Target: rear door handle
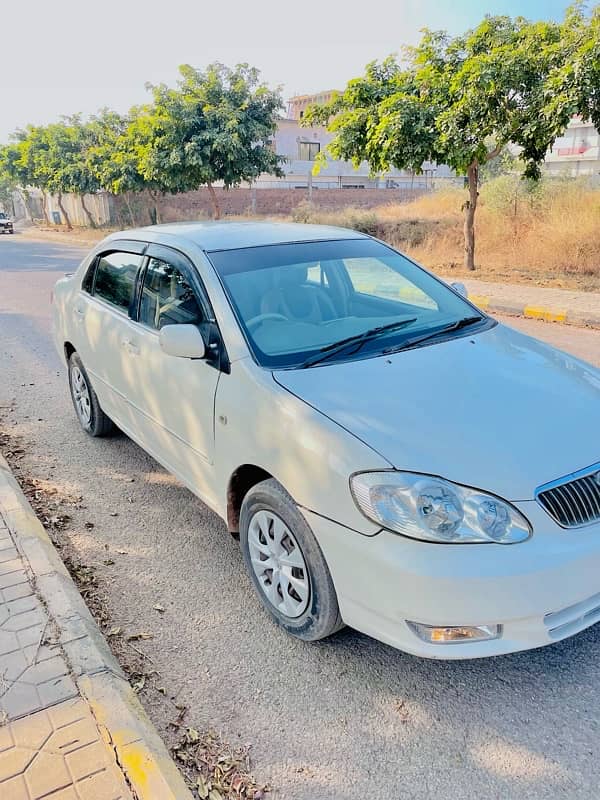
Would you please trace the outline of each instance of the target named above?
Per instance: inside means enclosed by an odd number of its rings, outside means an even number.
[[[79,306],[75,306],[74,308],[74,312],[77,318],[80,320],[85,316],[85,307]]]

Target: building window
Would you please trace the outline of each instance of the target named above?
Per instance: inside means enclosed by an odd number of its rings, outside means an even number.
[[[316,142],[298,142],[298,159],[302,161],[314,161],[317,155],[320,151],[320,143]]]

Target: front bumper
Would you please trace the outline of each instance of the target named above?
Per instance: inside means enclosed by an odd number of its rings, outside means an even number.
[[[363,536],[308,511],[303,511],[327,560],[337,593],[342,617],[348,625],[390,645],[419,656],[442,659],[480,658],[544,646],[573,635],[600,620],[600,525],[577,530],[562,530],[534,501],[517,504],[533,525],[534,534],[527,542],[511,545],[439,545],[416,541],[384,531],[372,537]],[[502,625],[502,636],[489,641],[434,644],[423,641],[407,625],[406,620],[438,626]]]

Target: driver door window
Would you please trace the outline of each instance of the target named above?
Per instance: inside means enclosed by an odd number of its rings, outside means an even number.
[[[197,325],[205,319],[193,290],[180,270],[165,261],[155,258],[150,258],[143,281],[138,321],[151,328],[158,330],[167,325],[174,324],[192,324]]]
[[[159,454],[160,460],[185,482],[192,483],[208,496],[214,445],[214,398],[220,372],[205,359],[192,359],[176,357],[164,352],[160,343],[159,331],[169,325],[189,324],[202,327],[208,322],[208,304],[201,290],[191,287],[195,266],[181,254],[159,245],[151,244],[148,248],[148,260],[138,293],[138,311],[131,338],[139,347],[139,355],[129,359],[128,366],[131,383],[130,398],[136,409],[146,448],[149,452]]]

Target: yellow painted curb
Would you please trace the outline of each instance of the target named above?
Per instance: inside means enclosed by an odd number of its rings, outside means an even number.
[[[118,762],[135,794],[136,800],[192,800],[192,796],[158,734],[148,723],[146,715],[131,687],[124,681],[104,673],[80,678],[78,687],[87,702],[106,741],[114,750]]]
[[[562,310],[554,310],[546,307],[529,305],[531,306],[525,306],[523,310],[523,315],[528,318],[540,319],[551,322],[566,322],[567,312]]]
[[[488,309],[490,304],[490,297],[488,296],[468,293],[468,300],[470,301],[480,308],[484,310]]]

